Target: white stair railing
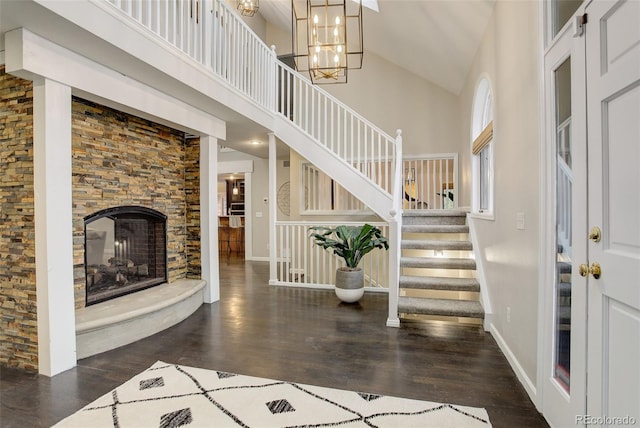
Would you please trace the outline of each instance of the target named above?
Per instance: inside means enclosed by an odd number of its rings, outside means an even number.
[[[242,20],[230,7],[220,0],[106,0],[120,10],[143,26],[210,70],[236,89],[249,97],[255,102],[271,111],[275,111],[275,64],[277,60],[274,53]]]
[[[452,209],[458,207],[457,194],[457,186],[458,154],[448,154],[418,155],[406,156],[403,160],[403,193],[404,200],[403,205],[405,209]]]
[[[223,0],[177,0],[160,2],[155,0],[107,0],[130,17],[203,65],[236,89],[249,97],[258,104],[289,119],[309,136],[357,170],[390,195],[392,187],[393,169],[396,153],[395,140],[363,117],[319,87],[313,84],[304,76],[277,60],[275,54],[242,20]]]
[[[326,250],[316,245],[310,236],[312,227],[322,226],[327,227],[335,227],[339,225],[346,225],[361,226],[362,222],[309,222],[276,222],[276,265],[277,279],[271,284],[280,285],[289,285],[314,288],[333,287],[336,269],[344,265],[344,260],[334,255],[332,251]],[[375,249],[363,257],[360,266],[364,271],[366,289],[388,291],[389,263],[389,257],[386,250]],[[368,223],[379,228],[384,236],[388,236],[389,228],[388,223],[378,222]]]
[[[311,83],[309,79],[279,61],[277,67],[278,94],[278,113],[289,119],[297,126],[323,146],[338,156],[364,175],[391,196],[392,191],[395,161],[397,155],[396,140],[318,86]]]

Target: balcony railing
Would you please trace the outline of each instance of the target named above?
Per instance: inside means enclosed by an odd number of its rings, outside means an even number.
[[[324,90],[313,84],[304,76],[277,60],[275,52],[265,44],[225,2],[220,0],[178,0],[168,1],[146,0],[107,0],[127,15],[210,70],[233,87],[263,107],[290,120],[318,143],[338,156],[390,195],[392,191],[393,171],[397,154],[395,138],[390,136]]]

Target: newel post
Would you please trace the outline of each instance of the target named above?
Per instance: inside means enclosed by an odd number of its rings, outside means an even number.
[[[277,253],[276,242],[277,199],[277,188],[276,178],[277,164],[276,141],[275,133],[269,133],[269,219],[269,263],[270,267],[269,272],[269,284],[272,285],[276,283],[278,278],[277,273],[276,257]]]
[[[402,131],[398,128],[395,142],[394,173],[392,191],[392,208],[390,212],[389,230],[390,238],[389,258],[390,257],[388,282],[389,286],[388,317],[386,325],[390,327],[400,327],[400,322],[398,314],[400,265],[401,247],[402,223],[402,180],[403,176],[402,157]]]

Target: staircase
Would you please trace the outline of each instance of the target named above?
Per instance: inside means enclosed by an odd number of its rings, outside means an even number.
[[[403,214],[400,267],[401,273],[399,283],[400,293],[398,310],[403,320],[444,320],[465,323],[481,324],[484,317],[484,311],[479,301],[480,286],[475,277],[476,262],[472,257],[472,245],[468,238],[468,229],[465,212],[450,210],[406,210]]]
[[[402,206],[402,138],[400,129],[392,137],[326,91],[310,82],[308,78],[278,60],[274,51],[260,39],[225,0],[201,0],[200,7],[192,8],[193,2],[170,0],[163,2],[152,0],[109,0],[103,1],[85,0],[76,2],[43,2],[42,6],[120,50],[146,67],[128,67],[143,82],[157,82],[140,71],[147,67],[171,84],[162,85],[163,92],[172,88],[172,95],[190,104],[193,95],[211,101],[212,109],[220,108],[224,116],[241,114],[270,132],[270,145],[278,139],[286,144],[359,199],[389,225],[389,241],[399,242],[398,216]],[[389,251],[390,268],[388,274],[389,298],[389,326],[399,326],[397,307],[398,287],[398,248],[395,244]],[[275,270],[276,251],[270,248],[271,266]],[[271,218],[270,233],[275,233],[275,215]],[[189,86],[189,92],[182,91],[184,85]]]

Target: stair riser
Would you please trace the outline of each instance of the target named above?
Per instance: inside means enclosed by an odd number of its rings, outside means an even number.
[[[436,258],[440,259],[455,258],[461,258],[465,259],[469,258],[473,253],[470,251],[453,251],[425,250],[403,249],[401,252],[401,257],[408,258]]]
[[[440,316],[431,315],[413,314],[400,314],[399,316],[402,322],[405,323],[416,322],[420,323],[424,322],[441,321],[463,325],[476,326],[483,326],[483,319],[479,318],[456,317]]]
[[[481,306],[477,303],[453,301],[449,301],[434,299],[423,299],[400,297],[399,302],[399,312],[407,314],[416,314],[459,317],[478,318],[484,318],[484,313]]]
[[[463,292],[479,292],[480,290],[479,285],[475,285],[459,286],[444,284],[433,284],[425,285],[416,283],[408,282],[402,282],[402,280],[399,284],[399,289],[412,290],[435,290],[440,291]]]
[[[476,270],[476,265],[474,260],[457,261],[450,259],[437,259],[437,261],[433,261],[428,259],[414,260],[405,260],[401,259],[400,264],[401,268],[435,269],[449,269],[472,270]]]
[[[398,312],[405,314],[435,315],[439,316],[456,317],[475,318],[484,319],[484,313],[478,311],[476,312],[458,311],[446,309],[430,308],[421,308],[408,305],[401,304],[398,305]]]
[[[401,296],[420,298],[442,299],[463,300],[469,300],[478,301],[479,296],[478,292],[445,290],[433,290],[411,289],[401,288]]]
[[[403,224],[402,229],[403,236],[408,233],[431,233],[464,234],[468,234],[469,230],[468,226],[464,225],[413,225]]]
[[[418,240],[403,240],[401,243],[401,250],[419,250],[458,251],[472,251],[472,246],[471,242],[467,241],[426,240],[422,241]]]
[[[418,216],[403,216],[403,224],[412,225],[466,225],[466,217],[442,216],[432,216],[428,217]]]
[[[407,314],[428,315],[437,316],[460,317],[471,318],[484,319],[484,314],[477,314],[477,316],[474,316],[461,313],[450,313],[445,311],[441,312],[437,311],[419,311],[409,312],[412,310],[405,308],[399,307],[399,313]]]

